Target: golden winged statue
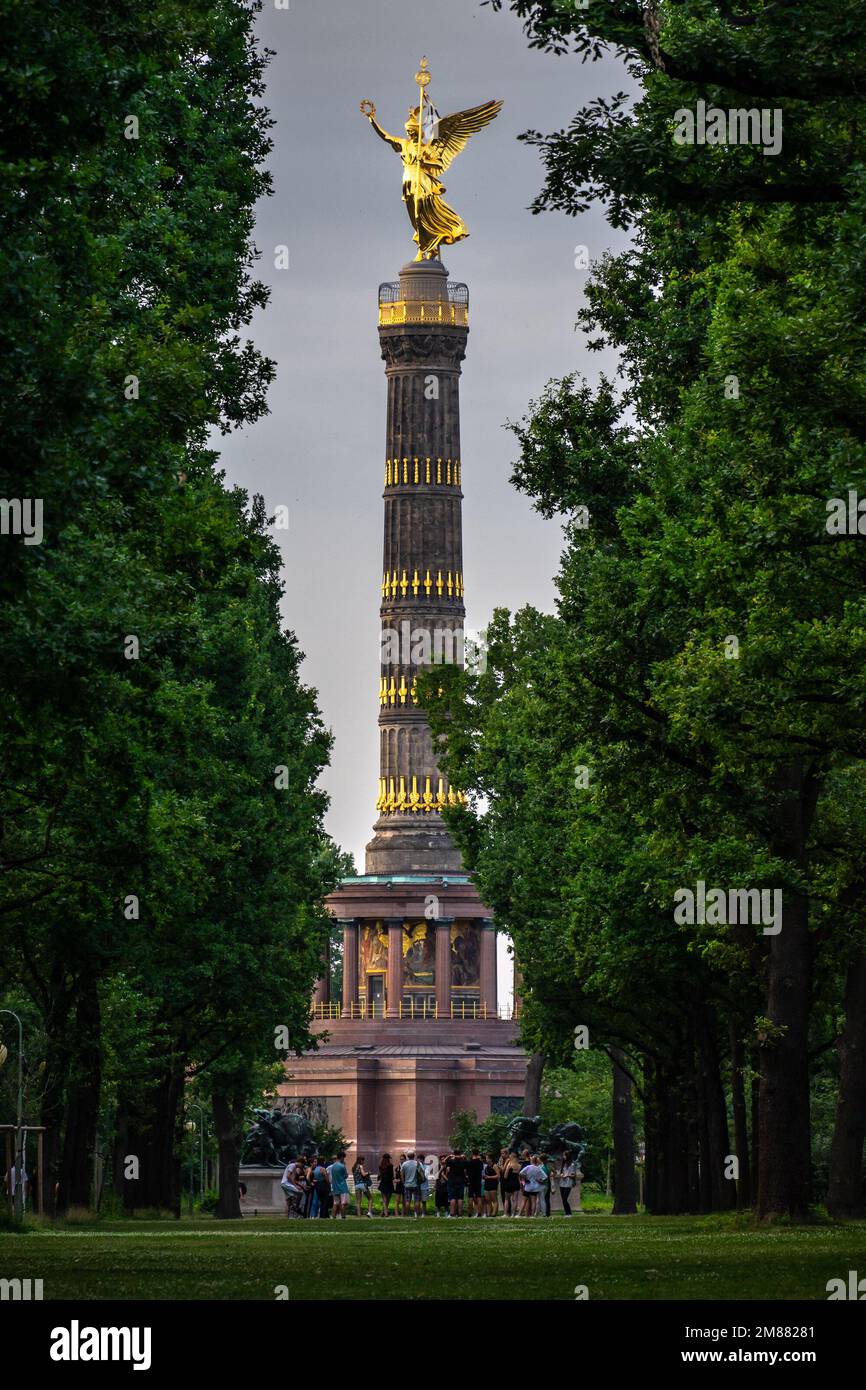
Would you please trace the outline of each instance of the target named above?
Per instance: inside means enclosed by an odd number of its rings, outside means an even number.
[[[422,58],[416,80],[419,86],[419,104],[411,108],[405,125],[406,139],[391,135],[377,123],[375,106],[369,101],[361,102],[361,111],[368,119],[374,131],[400,155],[403,165],[403,197],[414,232],[414,241],[418,244],[417,260],[437,258],[441,244],[452,245],[470,234],[462,219],[444,202],[445,189],[439,178],[466,145],[470,137],[492,121],[502,108],[502,101],[491,100],[469,109],[440,118],[426,95],[426,87],[430,79],[426,58]]]

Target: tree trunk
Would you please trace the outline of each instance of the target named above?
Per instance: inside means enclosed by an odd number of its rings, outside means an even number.
[[[862,1218],[866,1212],[864,1197],[863,1147],[866,1134],[866,950],[857,950],[848,965],[845,989],[845,1023],[837,1045],[839,1064],[839,1087],[829,1167],[828,1210],[835,1217]]]
[[[730,1148],[726,1101],[721,1075],[715,1010],[708,1006],[698,1012],[695,1019],[699,1076],[703,1113],[705,1118],[706,1148],[710,1210],[715,1211],[732,1209],[736,1203],[736,1190],[732,1179],[725,1177]]]
[[[760,1074],[761,1058],[759,1049],[755,1049],[752,1063],[753,1069],[750,1092],[751,1115],[750,1119],[751,1133],[751,1157],[750,1161],[752,1196],[753,1205],[756,1198],[757,1175],[759,1171],[760,1145]]]
[[[810,1101],[808,1039],[812,989],[812,945],[809,934],[809,901],[796,889],[784,890],[781,929],[769,936],[766,1013],[770,1023],[762,1048],[757,1214],[761,1217],[780,1215],[801,1218],[808,1214],[811,1190]],[[771,809],[776,830],[769,848],[799,872],[806,867],[808,835],[820,785],[820,769],[797,758],[777,777],[778,804]]]
[[[180,1114],[185,1074],[185,1058],[176,1054],[168,1059],[165,1070],[143,1095],[129,1099],[129,1156],[138,1159],[138,1179],[124,1178],[124,1203],[127,1210],[150,1208],[170,1211],[175,1217],[180,1218],[181,1196],[180,1152],[182,1135]]]
[[[215,1088],[212,1094],[213,1116],[219,1156],[219,1196],[215,1216],[221,1219],[238,1219],[242,1216],[239,1199],[239,1171],[245,1096]]]
[[[87,1207],[90,1202],[93,1152],[95,1147],[101,1087],[101,1011],[96,980],[79,981],[76,999],[75,1024],[72,1035],[71,1082],[67,1096],[64,1142],[60,1171],[60,1193],[58,1206],[61,1211],[76,1206]]]
[[[623,1068],[624,1056],[619,1050],[611,1049],[613,1072],[613,1108],[612,1121],[614,1152],[614,1215],[635,1214],[637,1210],[637,1203],[631,1078]]]
[[[61,1143],[65,1093],[68,1082],[70,1049],[69,1028],[70,995],[64,985],[60,970],[54,970],[53,975],[52,1001],[46,1017],[45,1068],[40,1107],[40,1124],[45,1127],[43,1143],[43,1171],[41,1175],[43,1211],[53,1216],[63,1209],[64,1195],[60,1189],[61,1167]]]
[[[540,1114],[541,1102],[541,1085],[545,1062],[545,1052],[537,1051],[530,1056],[526,1074],[523,1112],[525,1116],[532,1117]]]
[[[647,1077],[645,1109],[646,1161],[646,1181],[645,1204],[647,1211],[657,1215],[679,1214],[688,1210],[689,1175],[688,1154],[688,1124],[686,1100],[686,1082],[680,1067],[653,1062],[647,1064]]]
[[[738,1161],[739,1174],[736,1185],[737,1205],[742,1210],[751,1205],[751,1182],[746,1100],[744,1078],[746,1056],[744,1042],[739,1035],[737,1023],[732,1020],[730,1027],[731,1071],[731,1086],[732,1108],[735,1138],[735,1149]]]
[[[126,1156],[129,1152],[129,1109],[125,1100],[121,1099],[117,1107],[115,1123],[115,1135],[112,1168],[112,1187],[115,1194],[123,1201],[125,1186],[125,1177],[124,1172]]]
[[[782,930],[771,939],[768,978],[767,1013],[774,1030],[762,1046],[758,1188],[757,1214],[761,1217],[781,1214],[800,1219],[808,1213],[811,1186],[810,1105],[808,1058],[808,1032],[811,996],[810,946],[808,934],[808,903],[800,893],[786,895]]]

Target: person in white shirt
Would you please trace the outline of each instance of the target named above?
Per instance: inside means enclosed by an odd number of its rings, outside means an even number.
[[[293,1159],[285,1166],[280,1185],[286,1197],[287,1205],[287,1215],[298,1208],[298,1200],[302,1194],[303,1190],[297,1183],[296,1168],[296,1163]]]
[[[529,1162],[520,1170],[520,1179],[523,1197],[520,1215],[526,1217],[531,1217],[536,1214],[539,1196],[545,1179],[545,1174],[539,1163],[539,1155],[532,1155]]]
[[[573,1158],[565,1158],[559,1177],[559,1188],[565,1216],[572,1216],[572,1212],[570,1204],[572,1190],[576,1188],[577,1204],[577,1210],[580,1210],[580,1190],[579,1179],[583,1176]]]

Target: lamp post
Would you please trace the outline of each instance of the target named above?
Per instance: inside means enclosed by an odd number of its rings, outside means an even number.
[[[200,1119],[200,1189],[203,1196],[204,1185],[204,1114],[201,1105],[193,1103],[188,1106],[188,1110],[198,1110]],[[191,1217],[193,1213],[194,1179],[194,1151],[191,1147],[190,1158],[190,1182],[189,1213]],[[188,1130],[195,1131],[195,1125],[191,1122],[187,1124]]]
[[[9,1014],[17,1021],[19,1038],[18,1055],[18,1082],[15,1157],[15,1171],[16,1177],[14,1199],[14,1210],[15,1220],[21,1222],[23,1215],[23,1026],[20,1017],[10,1009],[0,1009],[0,1014]]]

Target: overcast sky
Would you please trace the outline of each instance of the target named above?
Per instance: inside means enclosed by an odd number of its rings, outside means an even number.
[[[275,532],[285,561],[285,618],[305,653],[303,680],[316,688],[324,720],[336,736],[332,762],[321,780],[331,799],[327,827],[363,873],[363,850],[377,812],[379,635],[386,382],[377,339],[377,288],[415,254],[401,194],[402,164],[359,114],[360,100],[373,99],[382,126],[398,134],[417,96],[414,74],[424,53],[433,76],[427,92],[442,115],[498,97],[506,104],[495,122],[474,137],[446,174],[447,200],[469,225],[470,239],[442,251],[450,276],[470,285],[470,332],[461,385],[465,587],[468,631],[482,629],[495,606],[553,608],[561,526],[541,520],[508,482],[516,447],[504,421],[520,418],[548,380],[576,370],[593,378],[612,363],[588,351],[574,325],[586,274],[574,269],[575,245],[585,244],[593,258],[622,244],[597,207],[580,219],[526,211],[544,179],[539,155],[515,139],[530,126],[548,133],[563,126],[592,97],[622,89],[624,77],[614,60],[593,65],[530,51],[516,17],[464,0],[291,0],[287,11],[267,0],[258,24],[264,44],[275,51],[269,70],[267,103],[276,121],[270,165],[275,193],[260,206],[255,241],[262,254],[258,273],[272,288],[270,304],[252,323],[253,340],[278,365],[267,419],[218,443],[229,480],[264,496],[271,514],[278,505],[290,506],[291,529]],[[274,269],[274,247],[289,246],[290,268]]]

